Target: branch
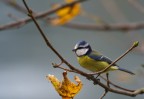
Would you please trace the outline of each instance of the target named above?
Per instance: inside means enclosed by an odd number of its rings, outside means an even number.
[[[106,89],[103,94],[100,98],[101,99],[103,99],[106,95],[108,92]]]
[[[93,31],[97,30],[102,31],[124,31],[133,30],[137,30],[144,29],[144,22],[140,22],[142,23],[124,23],[110,24],[88,24],[74,23],[68,23],[65,25],[63,26],[76,29],[85,30],[92,30],[90,31],[94,30]]]
[[[143,88],[136,90],[134,93],[134,95],[140,94],[144,94],[144,88]]]
[[[68,23],[62,26],[75,29],[89,30],[93,31],[97,30],[102,31],[120,31],[133,30],[137,30],[144,29],[144,22],[140,22],[142,23],[127,23],[111,24],[90,24],[74,23]],[[34,17],[37,19],[40,19],[45,17],[56,12],[58,10],[65,7],[70,6],[76,3],[86,1],[88,0],[78,0],[71,3],[65,4],[64,4],[59,7],[54,9],[50,9],[50,10],[39,13],[35,13]],[[13,28],[22,26],[23,25],[27,24],[27,23],[32,21],[32,19],[28,17],[20,19],[19,20],[19,21],[9,23],[4,25],[0,25],[0,31]],[[21,5],[15,4],[15,6],[11,6],[15,8],[22,7],[20,8],[24,10],[23,7],[19,6]],[[10,2],[7,2],[11,0],[1,0],[4,1],[7,3],[8,3]],[[25,11],[22,12],[25,13]],[[48,19],[50,19],[49,17]]]
[[[88,0],[77,0],[75,1],[70,3],[64,4],[63,4],[60,6],[59,7],[50,9],[50,10],[38,13],[35,13],[34,17],[37,19],[40,19],[45,17],[49,15],[54,13],[60,9],[70,6],[74,5],[74,4],[86,1]],[[32,19],[28,17],[20,19],[19,20],[19,21],[9,23],[4,25],[0,25],[0,31],[13,28],[22,26],[23,25],[27,23],[32,21]],[[7,3],[13,7],[16,8],[22,7],[21,8],[19,8],[24,10],[20,10],[24,13],[25,13],[24,9],[23,9],[24,8],[17,4],[13,5],[15,6],[11,5],[11,1],[9,0],[4,1],[6,0],[1,0],[6,3]]]
[[[70,68],[73,70],[77,71],[78,73],[86,77],[87,77],[94,82],[95,82],[106,90],[114,93],[121,94],[134,97],[135,96],[139,94],[143,94],[144,93],[143,89],[142,91],[140,90],[136,90],[135,92],[123,91],[110,88],[104,84],[102,83],[93,76],[90,75],[75,68],[64,59],[53,47],[46,36],[45,35],[41,28],[40,27],[32,13],[32,10],[30,10],[25,1],[26,0],[23,0],[24,4],[27,9],[29,14],[28,13],[29,17],[31,17],[33,21],[38,29],[44,40],[47,46],[60,58],[63,62],[64,63]]]

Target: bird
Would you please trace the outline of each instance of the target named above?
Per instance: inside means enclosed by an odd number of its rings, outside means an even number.
[[[78,42],[77,42],[74,47],[72,51],[76,54],[78,62],[80,65],[81,66],[86,69],[93,72],[98,72],[105,69],[106,68],[112,63],[112,60],[98,52],[99,51],[92,50],[92,49],[89,43],[83,40]],[[108,73],[110,71],[118,70],[128,73],[132,75],[136,75],[134,73],[126,69],[120,67],[116,64],[113,64],[110,68],[105,71],[104,73]]]

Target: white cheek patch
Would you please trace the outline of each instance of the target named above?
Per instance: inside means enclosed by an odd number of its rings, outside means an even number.
[[[84,49],[80,49],[76,50],[76,52],[77,56],[81,56],[87,53],[88,49],[89,48],[82,48]]]

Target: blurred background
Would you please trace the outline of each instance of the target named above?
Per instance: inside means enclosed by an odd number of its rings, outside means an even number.
[[[47,47],[38,31],[33,22],[31,22],[18,28],[9,29],[0,31],[0,99],[59,99],[61,98],[57,93],[50,82],[46,80],[46,75],[52,74],[62,80],[62,74],[63,70],[59,69],[53,68],[51,64],[60,62],[59,58]],[[53,26],[49,24],[46,24],[44,20],[40,20],[39,22],[43,30],[46,34],[52,44],[67,61],[78,68],[87,72],[89,72],[79,66],[77,62],[76,57],[72,50],[76,42],[81,40],[85,40],[91,44],[92,48],[97,50],[114,60],[127,50],[131,46],[134,41],[139,41],[140,43],[139,47],[131,52],[118,62],[117,64],[122,67],[132,71],[137,74],[135,76],[131,76],[118,71],[110,73],[110,78],[114,83],[130,89],[135,89],[140,88],[144,86],[144,69],[142,66],[144,63],[144,29],[139,30],[127,31],[100,31],[76,29],[59,26]],[[136,1],[134,0],[89,0],[82,3],[82,9],[89,15],[100,17],[104,22],[109,23],[119,23],[144,22],[144,0],[137,0],[137,3],[142,6],[141,10],[137,8],[131,1]],[[82,81],[84,85],[82,91],[74,99],[96,99],[100,97],[104,90],[104,89],[97,85],[93,85],[93,83],[80,75],[73,73],[68,73],[68,77],[72,80],[74,75],[79,76]],[[4,3],[3,0],[0,0],[0,26],[12,22],[17,21],[7,15],[11,14],[19,19],[27,17],[27,15],[16,10],[12,7]],[[50,9],[54,3],[64,3],[64,0],[26,0],[29,6],[36,12],[46,11]],[[95,24],[100,24],[96,20],[80,15],[71,21],[73,22]],[[123,99],[131,99],[131,97],[121,95],[113,93],[108,93],[104,99]],[[143,99],[144,95],[139,95],[133,98],[136,99]],[[16,0],[13,2],[16,2],[22,6],[23,6],[22,0]]]

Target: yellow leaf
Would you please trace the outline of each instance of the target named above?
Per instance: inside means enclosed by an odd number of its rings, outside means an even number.
[[[71,20],[80,13],[81,10],[80,5],[81,4],[77,3],[75,4],[71,6],[70,6],[60,9],[57,11],[56,12],[57,17],[50,22],[54,25],[62,25],[70,21]],[[75,0],[65,0],[66,3],[70,3],[74,1]],[[55,8],[59,6],[61,5],[56,4],[58,5],[54,5],[54,9]]]
[[[80,79],[78,78],[80,77],[75,76],[75,82],[76,80],[77,84],[74,83],[69,80],[67,76],[67,72],[63,72],[63,78],[64,78],[62,82],[61,82],[53,75],[49,75],[48,74],[47,79],[49,79],[55,88],[56,90],[59,94],[61,96],[64,98],[69,99],[73,98],[81,89],[83,84],[82,83]]]
[[[58,90],[59,86],[61,86],[61,82],[53,75],[48,74],[50,75],[46,76],[48,80],[49,79],[51,81],[56,90]]]

